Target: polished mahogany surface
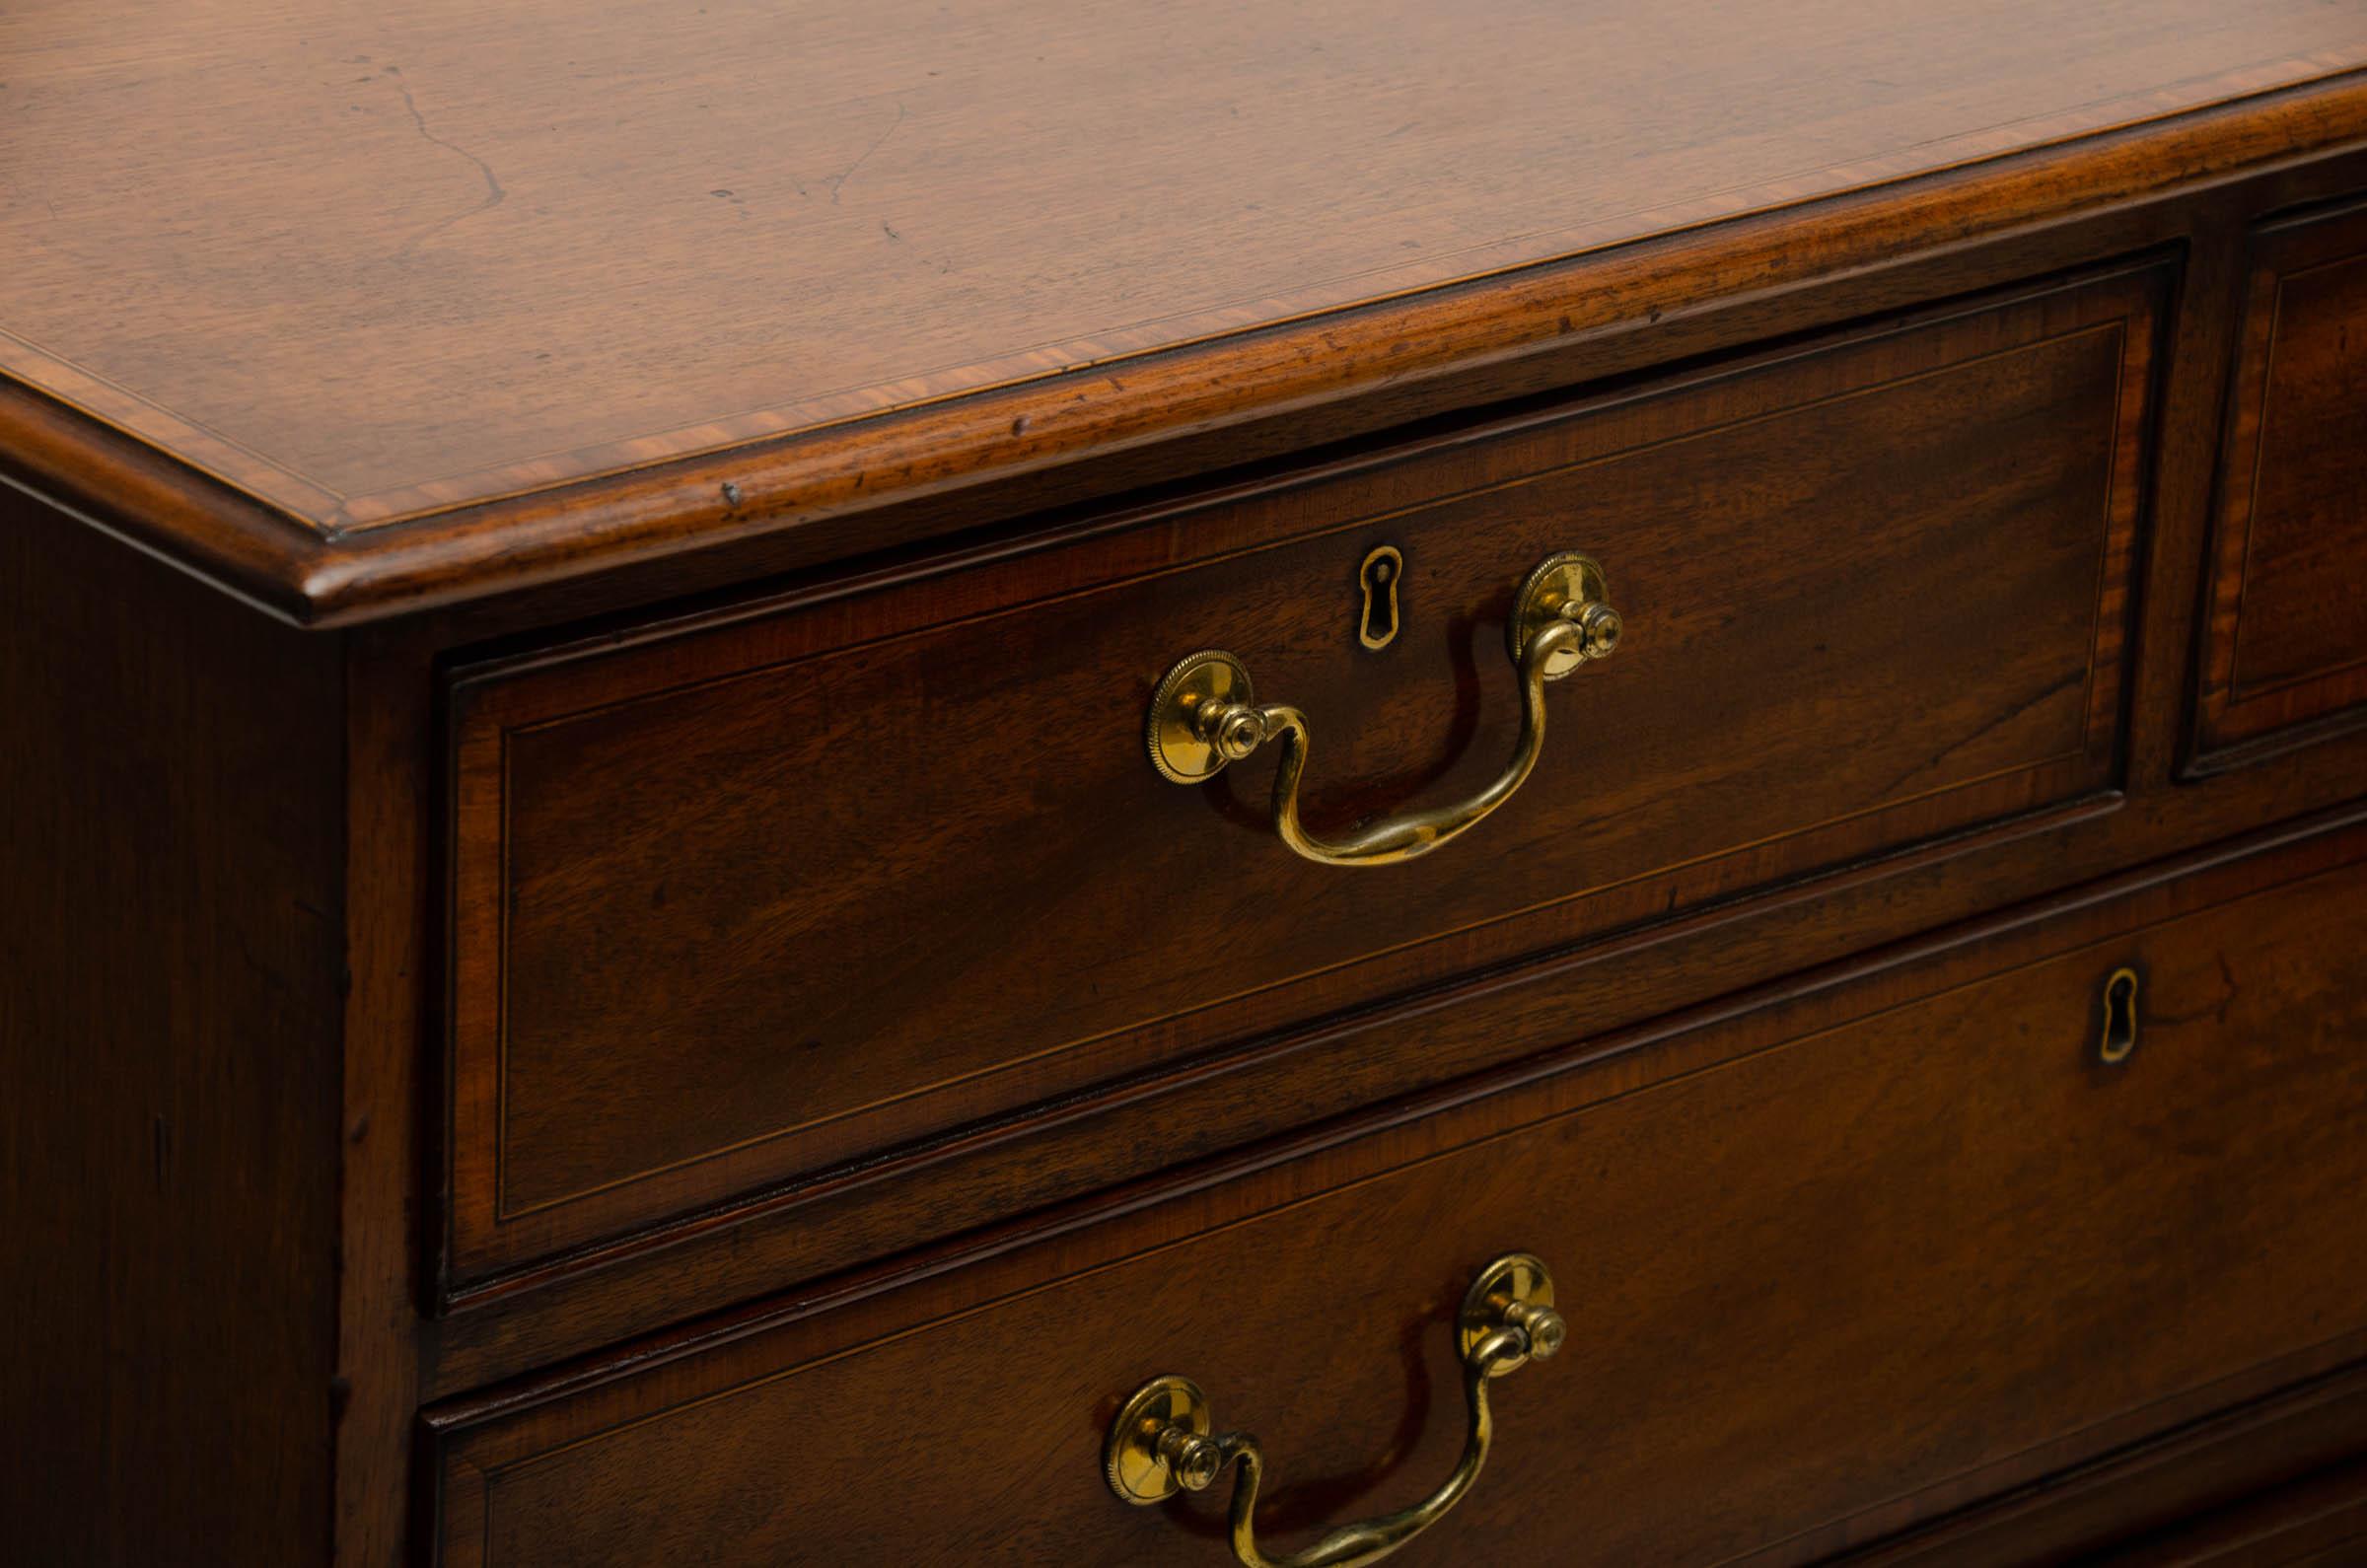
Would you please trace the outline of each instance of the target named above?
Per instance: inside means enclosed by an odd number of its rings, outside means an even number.
[[[2256,238],[2220,481],[2217,538],[2198,696],[2196,767],[2212,770],[2367,721],[2367,206],[2355,204],[2265,226]]]
[[[310,603],[341,592],[356,534],[418,515],[1094,365],[1108,372],[1065,395],[933,441],[926,463],[1021,463],[1087,405],[1107,442],[1127,422],[1184,418],[1161,374],[1129,379],[1112,361],[2004,156],[2334,76],[2367,63],[2367,9],[2302,0],[1945,0],[1904,26],[1852,0],[1781,0],[1739,28],[1723,3],[1411,6],[1190,0],[1164,6],[999,0],[951,22],[912,0],[810,7],[568,3],[487,9],[462,0],[403,0],[357,10],[303,0],[241,0],[231,7],[14,6],[1,22],[0,369],[266,504],[232,526],[216,493],[138,527],[234,574],[276,549],[279,590]],[[698,528],[725,535],[816,498],[765,490],[714,511]],[[883,491],[920,482],[920,453],[861,463]],[[622,493],[600,516],[603,530],[651,526]],[[482,518],[478,560],[528,517]],[[1292,340],[1300,357],[1347,352],[1317,328]],[[301,522],[311,541],[271,537],[270,516]]]
[[[950,17],[918,0],[802,5],[548,0],[524,8],[417,0],[355,9],[308,0],[244,0],[230,8],[31,4],[0,22],[8,201],[0,210],[0,365],[325,528],[344,528],[1134,353],[2040,144],[2367,64],[2367,9],[2295,0],[1951,1],[1920,7],[1910,28],[1851,0],[1781,0],[1735,28],[1724,3],[1407,5],[1003,0]]]
[[[0,1557],[17,1564],[294,1563],[320,1548],[328,1512],[334,1375],[339,973],[344,955],[339,808],[320,786],[338,767],[341,675],[336,650],[267,621],[165,565],[141,559],[16,492],[0,489],[0,709],[8,728],[0,773]]]

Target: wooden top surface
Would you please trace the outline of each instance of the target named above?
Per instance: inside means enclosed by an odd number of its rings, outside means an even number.
[[[0,20],[0,369],[330,536],[1187,343],[2187,111],[2367,65],[2367,0],[1920,0],[1911,22],[1862,0],[521,0],[14,1]]]

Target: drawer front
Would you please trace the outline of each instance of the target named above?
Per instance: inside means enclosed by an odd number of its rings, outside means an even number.
[[[2088,798],[2116,783],[2123,659],[2159,273],[2135,270],[1845,337],[1360,461],[1013,558],[466,674],[453,690],[455,845],[449,1272],[458,1283],[1054,1100],[1374,995]],[[1263,699],[1302,707],[1315,730],[1303,817],[1316,833],[1476,795],[1513,755],[1521,712],[1505,632],[1516,586],[1538,560],[1575,548],[1599,558],[1630,631],[1617,654],[1546,688],[1550,723],[1537,770],[1497,814],[1434,856],[1367,873],[1298,859],[1268,820],[1274,747],[1192,788],[1162,779],[1143,746],[1153,684],[1182,655],[1216,644],[1240,656]],[[1359,567],[1383,543],[1399,550],[1398,636],[1368,650]]]
[[[2367,722],[2367,204],[2266,227],[2256,238],[2221,473],[2215,545],[2193,734],[2193,767],[2204,773]]]
[[[1156,1374],[1182,1374],[1207,1390],[1218,1425],[1255,1431],[1270,1461],[1260,1532],[1294,1547],[1316,1527],[1413,1504],[1453,1466],[1467,1435],[1451,1333],[1467,1282],[1493,1253],[1526,1248],[1551,1267],[1569,1338],[1560,1355],[1496,1382],[1497,1446],[1475,1487],[1402,1562],[1799,1562],[2054,1470],[2367,1351],[2367,836],[2357,827],[1935,946],[1741,1013],[1640,1033],[1487,1097],[1460,1100],[1209,1189],[826,1312],[744,1328],[701,1349],[436,1419],[442,1561],[455,1565],[901,1561],[1196,1565],[1223,1563],[1221,1495],[1129,1508],[1104,1486],[1103,1437],[1123,1397]],[[2120,1031],[2109,998],[2119,974],[2135,977]]]

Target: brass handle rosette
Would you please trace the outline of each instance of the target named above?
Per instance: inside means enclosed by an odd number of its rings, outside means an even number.
[[[1421,1502],[1396,1513],[1336,1528],[1303,1552],[1269,1558],[1256,1543],[1254,1515],[1266,1461],[1255,1437],[1244,1432],[1215,1433],[1206,1395],[1190,1380],[1170,1376],[1153,1379],[1125,1401],[1110,1430],[1105,1447],[1106,1477],[1114,1494],[1132,1504],[1149,1505],[1211,1486],[1229,1465],[1238,1471],[1230,1506],[1230,1544],[1243,1568],[1354,1568],[1386,1557],[1442,1519],[1476,1481],[1492,1447],[1494,1430],[1488,1391],[1491,1381],[1559,1351],[1566,1337],[1566,1323],[1554,1309],[1552,1281],[1543,1263],[1527,1253],[1500,1257],[1483,1270],[1466,1295],[1457,1325],[1469,1425],[1463,1457],[1447,1479]]]

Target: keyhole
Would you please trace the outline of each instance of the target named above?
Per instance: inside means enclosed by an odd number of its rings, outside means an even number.
[[[2106,982],[2103,995],[2103,1027],[2100,1044],[2100,1059],[2107,1064],[2116,1064],[2129,1057],[2136,1041],[2136,1003],[2138,991],[2138,977],[2134,969],[2124,966],[2115,971]]]
[[[1402,556],[1395,546],[1382,545],[1369,552],[1360,566],[1359,577],[1362,595],[1358,628],[1359,642],[1367,649],[1379,650],[1393,641],[1399,630],[1399,583],[1402,570]]]

